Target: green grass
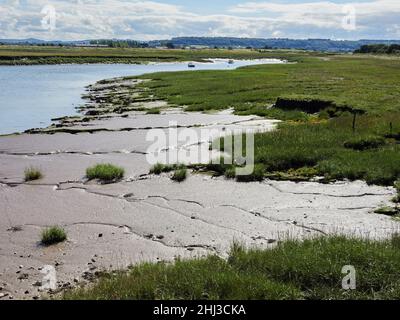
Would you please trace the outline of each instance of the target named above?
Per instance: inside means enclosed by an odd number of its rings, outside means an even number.
[[[43,178],[43,174],[42,173],[38,168],[32,167],[28,167],[30,168],[25,169],[24,174],[24,178],[25,182],[33,181],[42,179]]]
[[[179,168],[183,169],[181,165],[174,164],[172,165],[167,165],[159,163],[158,163],[153,166],[152,166],[150,170],[150,174],[160,175],[162,173],[167,173],[175,170]]]
[[[56,226],[54,226],[44,230],[41,235],[41,243],[44,245],[48,246],[62,242],[66,240],[67,239],[67,235],[64,229],[60,227]]]
[[[121,180],[124,176],[125,171],[123,168],[110,164],[99,164],[95,166],[88,168],[86,172],[86,175],[89,180],[92,180],[97,179],[103,182],[107,183],[116,181]]]
[[[287,176],[302,177],[325,176],[326,180],[340,180],[345,179],[354,180],[361,179],[371,184],[386,185],[391,185],[400,178],[400,147],[397,141],[390,137],[390,130],[400,131],[400,113],[387,113],[380,116],[365,115],[358,118],[356,132],[352,131],[352,116],[343,116],[326,121],[297,123],[287,122],[280,125],[278,130],[265,133],[256,134],[254,147],[255,157],[257,172],[261,173],[263,165],[267,177],[276,178]],[[247,177],[242,177],[241,180],[256,180],[251,175]],[[219,166],[215,171],[224,171],[229,168]],[[390,122],[396,123],[395,127],[390,126]],[[224,151],[232,154],[232,150],[224,150]],[[219,145],[224,146],[223,141]],[[242,152],[245,153],[245,145]]]
[[[333,55],[325,56],[317,53],[313,56],[297,53],[289,59],[298,61],[294,64],[252,66],[229,71],[201,71],[194,74],[182,72],[170,73],[160,73],[142,76],[153,81],[141,84],[156,96],[172,104],[185,106],[190,111],[203,111],[233,107],[238,115],[256,114],[260,116],[285,120],[275,132],[259,134],[255,136],[255,150],[256,164],[265,167],[265,176],[300,179],[312,176],[299,174],[299,169],[324,176],[326,180],[345,179],[355,180],[362,179],[372,184],[391,185],[400,178],[400,156],[398,143],[400,139],[400,92],[397,88],[400,80],[400,59],[396,57],[384,57]],[[219,174],[225,174],[231,179],[234,175],[234,169],[228,166],[217,166],[212,169]],[[352,113],[356,110],[367,114],[357,116],[354,130]],[[238,180],[256,180],[252,175]]]
[[[381,242],[337,237],[311,239],[303,242],[293,240],[278,243],[276,248],[269,250],[246,250],[238,245],[234,245],[227,260],[213,256],[191,260],[179,260],[174,263],[143,264],[132,268],[127,272],[119,272],[102,277],[94,286],[67,292],[63,299],[93,299],[97,300],[122,299],[150,300],[157,299],[214,299],[218,300],[243,299],[267,299],[271,300],[296,299],[400,299],[400,280],[398,276],[400,265],[400,239],[397,235],[391,240]],[[342,290],[342,267],[352,264],[356,271],[357,289],[350,291]]]
[[[187,109],[193,111],[219,109],[234,107],[238,113],[250,112],[276,118],[278,113],[285,118],[289,115],[279,110],[268,110],[268,106],[275,103],[279,98],[330,102],[332,106],[356,108],[378,113],[387,110],[399,110],[400,104],[400,92],[397,87],[400,80],[400,58],[378,58],[361,56],[333,55],[320,55],[324,60],[319,57],[316,52],[313,56],[302,53],[294,53],[286,58],[299,63],[285,65],[279,64],[251,66],[228,71],[199,71],[194,74],[185,72],[165,73],[157,73],[140,77],[154,80],[142,85],[151,89],[156,96],[167,101],[171,104],[187,106]],[[297,112],[297,117],[301,115],[301,104],[298,110],[290,110],[292,119]],[[281,54],[276,50],[275,54],[278,58]]]
[[[186,180],[187,178],[188,172],[186,168],[180,168],[175,170],[173,176],[170,178],[174,181],[178,182],[182,182]]]

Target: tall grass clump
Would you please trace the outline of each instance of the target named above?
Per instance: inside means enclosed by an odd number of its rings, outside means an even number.
[[[124,177],[125,171],[123,168],[110,164],[99,164],[94,166],[87,169],[86,171],[86,175],[89,180],[92,180],[97,179],[101,181],[106,183],[120,180]]]
[[[30,168],[25,169],[24,174],[24,178],[25,182],[33,181],[42,179],[43,178],[43,174],[42,173],[38,168],[32,167],[28,167]]]
[[[43,230],[43,231],[41,235],[41,243],[44,245],[48,246],[62,242],[66,240],[67,239],[67,235],[64,229],[58,226],[54,226]]]
[[[100,299],[104,300],[121,299],[147,300],[162,299],[172,300],[189,299],[210,299],[214,300],[259,299],[279,300],[284,299],[341,299],[400,299],[400,280],[398,273],[400,262],[399,237],[396,235],[391,239],[382,242],[337,236],[311,239],[303,241],[293,240],[279,242],[275,248],[267,250],[255,249],[248,250],[237,244],[233,246],[227,260],[214,256],[183,261],[179,260],[173,264],[163,263],[138,265],[127,271],[104,276],[93,286],[66,292],[64,299]],[[356,270],[356,290],[346,291],[342,287],[342,268],[347,265],[352,265]]]
[[[182,166],[177,164],[169,165],[164,164],[160,163],[156,163],[155,165],[151,167],[150,172],[150,174],[160,175],[162,173],[167,173],[175,170],[179,168],[182,168]]]
[[[188,172],[186,168],[179,168],[175,170],[173,176],[170,178],[174,181],[178,182],[182,182],[186,180],[187,178]]]

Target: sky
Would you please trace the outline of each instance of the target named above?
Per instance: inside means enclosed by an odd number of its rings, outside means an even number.
[[[275,38],[294,38],[298,39],[313,38],[348,39],[400,39],[400,0],[259,0],[199,0],[74,0],[0,0],[0,38],[7,39],[37,38],[47,40],[77,40],[107,38],[146,40],[166,39],[182,36],[212,36]]]

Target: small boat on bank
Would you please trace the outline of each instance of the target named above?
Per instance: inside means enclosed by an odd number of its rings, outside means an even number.
[[[233,61],[232,59],[228,61],[228,64],[232,64],[230,65],[234,64],[234,59]]]
[[[192,62],[191,61],[188,65],[189,68],[195,68],[196,67],[194,63]]]

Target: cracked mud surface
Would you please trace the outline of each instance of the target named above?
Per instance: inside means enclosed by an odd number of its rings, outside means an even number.
[[[188,113],[156,102],[162,109],[160,115],[147,115],[145,111],[124,110],[122,114],[113,114],[117,101],[111,105],[108,100],[110,90],[114,96],[134,96],[135,80],[117,80],[94,86],[90,89],[91,99],[88,108],[92,109],[93,99],[97,105],[93,110],[104,109],[103,115],[61,120],[59,124],[37,133],[0,137],[0,299],[20,298],[31,299],[40,297],[39,285],[44,275],[39,270],[46,265],[55,266],[60,288],[73,286],[83,281],[90,281],[96,272],[119,269],[143,261],[172,261],[179,256],[184,258],[215,254],[225,256],[234,239],[252,247],[270,248],[287,237],[305,238],[318,235],[341,234],[383,239],[400,230],[398,223],[386,216],[372,213],[377,207],[388,204],[396,192],[391,188],[368,186],[362,182],[340,182],[328,184],[269,181],[249,183],[239,183],[205,175],[191,174],[187,181],[180,184],[171,181],[168,174],[158,176],[148,175],[150,166],[146,160],[149,144],[145,137],[151,128],[158,128],[168,134],[171,120],[178,122],[178,130],[212,128],[220,132],[229,129],[273,130],[276,122],[252,117],[233,116],[229,111],[212,114]],[[126,168],[125,179],[119,183],[104,185],[86,181],[84,176],[86,168],[100,162],[110,162]],[[68,242],[45,248],[39,244],[41,230],[50,225],[62,225],[68,233]],[[209,154],[208,139],[198,140],[194,139],[159,151],[162,152],[197,150]],[[30,166],[41,168],[45,178],[31,183],[24,183],[24,169]],[[143,99],[137,94],[142,101],[131,103],[144,109],[154,106],[154,100]]]

